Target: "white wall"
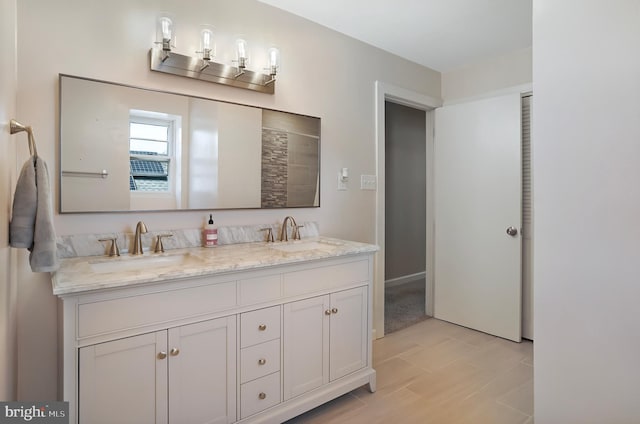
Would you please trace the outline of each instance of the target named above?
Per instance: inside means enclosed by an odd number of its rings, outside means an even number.
[[[348,167],[356,182],[359,174],[375,174],[374,117],[374,80],[380,80],[433,97],[440,97],[440,74],[361,43],[295,16],[252,0],[215,0],[184,2],[176,0],[69,0],[62,2],[43,0],[21,0],[18,4],[18,115],[34,127],[39,153],[50,165],[51,173],[57,173],[57,84],[58,72],[172,91],[322,117],[321,208],[274,211],[223,211],[214,213],[214,218],[220,226],[279,222],[290,213],[298,220],[318,220],[322,234],[367,242],[374,241],[375,192],[361,190],[353,183],[347,192],[336,190],[335,176],[339,168]],[[149,71],[148,52],[155,38],[155,18],[162,11],[173,12],[177,24],[178,52],[193,55],[197,47],[198,25],[208,23],[215,25],[219,36],[218,55],[221,61],[230,59],[234,35],[242,32],[253,47],[253,67],[262,67],[259,46],[266,48],[271,42],[279,46],[284,57],[274,96]],[[55,395],[56,333],[55,304],[47,274],[31,274],[23,260],[19,269],[20,289],[20,349],[21,395],[25,398],[52,399]],[[54,216],[58,235],[133,230],[134,223],[143,218],[150,230],[200,227],[204,212],[175,212],[167,213],[81,214]],[[26,150],[21,149],[19,163],[26,159]]]
[[[471,64],[460,69],[448,72],[442,74],[442,98],[447,102],[454,100],[483,96],[489,93],[498,92],[511,87],[519,86],[532,83],[532,48],[526,48],[502,56],[490,58]]]
[[[535,269],[535,423],[633,423],[640,417],[640,367],[638,361],[640,350],[638,303],[640,296],[640,126],[637,121],[640,114],[640,2],[628,0],[594,1],[570,0],[534,0],[533,43],[533,76],[535,93],[533,131],[535,138],[533,146]]]
[[[16,396],[16,376],[17,320],[16,321],[17,298],[14,263],[15,257],[9,247],[8,232],[9,213],[12,196],[12,189],[15,179],[15,144],[19,143],[23,146],[27,146],[27,139],[25,133],[12,136],[9,133],[9,120],[15,116],[16,100],[15,42],[16,22],[16,0],[0,0],[0,69],[0,255],[0,400],[14,400]]]

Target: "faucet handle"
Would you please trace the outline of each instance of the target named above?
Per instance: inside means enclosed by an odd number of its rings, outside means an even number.
[[[120,256],[120,252],[117,243],[117,237],[111,237],[113,238],[109,238],[99,239],[100,242],[111,241],[111,243],[109,247],[109,251],[108,256],[112,257],[115,256]]]
[[[260,231],[267,231],[267,242],[274,242],[274,238],[272,229],[271,227],[268,227],[260,229]]]
[[[155,253],[164,253],[164,247],[162,242],[162,238],[165,237],[171,237],[174,235],[172,234],[158,234],[154,250]]]
[[[297,225],[297,224],[293,226],[292,240],[301,240],[300,229],[302,227],[304,227],[304,225]]]

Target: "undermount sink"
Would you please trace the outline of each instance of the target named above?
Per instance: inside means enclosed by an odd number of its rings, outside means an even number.
[[[180,254],[165,254],[145,256],[134,256],[96,260],[88,263],[94,273],[102,273],[132,271],[184,265],[195,264],[201,263],[201,259],[188,253]]]
[[[293,253],[314,250],[326,250],[337,244],[320,241],[293,241],[291,242],[277,243],[270,246],[270,248],[276,250],[287,253]]]

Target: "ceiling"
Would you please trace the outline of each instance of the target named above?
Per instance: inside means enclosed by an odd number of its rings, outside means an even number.
[[[454,70],[488,57],[497,57],[513,51],[530,47],[532,42],[532,0],[294,0],[258,0],[264,3],[274,6],[420,64],[441,72]]]

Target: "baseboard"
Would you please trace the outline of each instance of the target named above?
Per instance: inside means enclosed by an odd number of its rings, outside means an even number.
[[[392,287],[412,282],[418,279],[422,279],[426,278],[426,271],[423,272],[415,273],[387,280],[386,279],[384,283],[385,287]]]

